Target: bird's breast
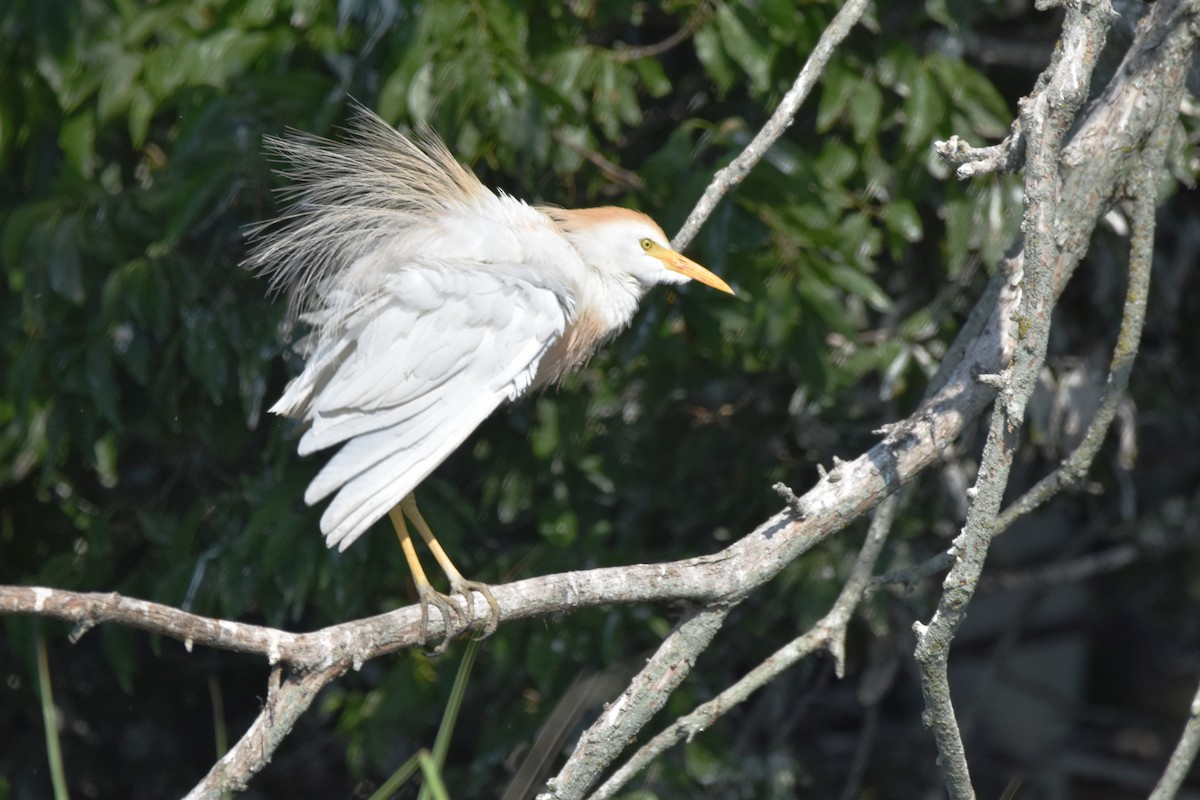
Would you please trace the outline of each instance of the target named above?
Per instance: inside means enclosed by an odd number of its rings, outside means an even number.
[[[592,307],[583,307],[559,338],[549,347],[539,363],[532,387],[537,388],[556,382],[572,371],[584,365],[602,342],[614,331],[608,327],[602,315]]]

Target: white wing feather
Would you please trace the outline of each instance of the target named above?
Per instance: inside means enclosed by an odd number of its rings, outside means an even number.
[[[278,226],[261,228],[249,264],[293,292],[293,308],[313,329],[307,341],[306,366],[271,410],[309,423],[298,449],[303,454],[342,445],[309,486],[304,499],[311,505],[336,492],[320,523],[328,544],[344,549],[409,493],[500,404],[523,393],[534,380],[540,360],[571,322],[589,270],[549,216],[511,197],[491,193],[431,136],[413,142],[361,108],[349,143],[337,144],[309,137],[272,142],[277,151],[292,162],[294,207]]]
[[[455,275],[440,286],[442,301],[433,312],[409,305],[403,295],[389,294],[385,305],[366,307],[367,321],[354,341],[328,344],[342,356],[332,361],[314,358],[322,374],[297,378],[309,387],[307,420],[311,423],[300,444],[302,454],[345,443],[309,486],[304,499],[312,505],[337,490],[337,495],[322,517],[321,526],[328,544],[345,548],[412,490],[466,438],[497,406],[528,388],[543,353],[566,329],[569,311],[552,291],[522,282],[511,283],[480,271],[471,278],[468,292]],[[436,288],[445,273],[430,270],[425,277]]]

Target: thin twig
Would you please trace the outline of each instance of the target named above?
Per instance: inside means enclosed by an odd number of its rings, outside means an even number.
[[[1190,706],[1188,719],[1177,745],[1162,776],[1148,800],[1173,800],[1181,788],[1200,749],[1200,688],[1198,688]]]
[[[997,145],[979,148],[972,147],[956,135],[952,135],[948,141],[938,141],[934,143],[935,150],[948,165],[954,167],[956,176],[961,180],[992,172],[1011,173],[1020,167],[1024,156],[1025,140],[1021,130],[1020,118],[1014,121],[1010,135]]]
[[[597,167],[604,176],[614,183],[628,189],[644,189],[645,183],[638,173],[619,166],[598,152],[574,141],[559,129],[555,129],[552,134],[553,138],[559,143],[575,152]]]
[[[752,169],[791,124],[799,108],[823,72],[836,48],[862,16],[868,4],[868,0],[848,0],[826,28],[795,81],[772,116],[750,143],[728,166],[718,171],[672,242],[674,248],[681,251],[690,243],[723,196],[733,187],[741,183]]]
[[[713,10],[714,4],[713,0],[706,0],[701,5],[691,16],[682,28],[661,41],[650,45],[638,46],[623,46],[615,48],[611,51],[611,57],[620,64],[647,57],[656,57],[668,51],[690,38],[707,19]]]

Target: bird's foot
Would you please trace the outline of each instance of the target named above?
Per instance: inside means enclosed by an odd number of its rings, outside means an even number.
[[[452,582],[451,589],[453,593],[462,596],[466,602],[468,627],[474,630],[483,630],[478,638],[483,639],[487,638],[493,634],[497,628],[500,618],[500,608],[488,585],[482,582],[466,580],[460,577]],[[476,591],[480,593],[488,604],[489,608],[486,618],[477,622],[474,618],[474,605],[473,595]]]
[[[437,591],[427,583],[416,585],[421,612],[420,637],[419,643],[423,648],[429,640],[429,610],[431,605],[438,610],[443,620],[443,638],[429,654],[439,655],[445,652],[451,640],[467,629],[468,625],[459,607],[447,596]],[[468,598],[468,611],[470,611],[470,604]]]
[[[430,651],[431,655],[440,655],[446,651],[451,640],[469,630],[481,631],[478,639],[486,639],[496,631],[500,617],[500,608],[487,584],[460,578],[452,583],[450,596],[440,593],[427,583],[417,587],[421,611],[420,645],[425,646],[429,639],[429,610],[432,605],[439,612],[443,621],[443,639]],[[479,592],[488,604],[488,612],[485,619],[475,621],[473,592]],[[466,606],[465,614],[454,598],[462,597]]]

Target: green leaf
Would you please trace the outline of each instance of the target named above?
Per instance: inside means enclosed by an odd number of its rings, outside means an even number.
[[[902,339],[909,341],[919,341],[932,335],[936,328],[936,323],[932,312],[928,309],[922,309],[915,312],[905,319],[898,330]]]
[[[576,541],[578,534],[578,518],[570,509],[560,508],[550,518],[540,521],[538,527],[540,535],[556,547],[564,548],[569,547]]]
[[[421,124],[426,124],[430,122],[436,109],[436,103],[433,88],[433,64],[428,62],[420,68],[408,88],[407,97],[407,107],[410,118],[415,122]]]
[[[821,181],[825,186],[838,187],[844,184],[855,171],[858,165],[858,159],[855,149],[836,139],[827,139],[814,165],[817,172],[821,177]]]
[[[914,151],[919,149],[923,152],[931,147],[934,128],[943,121],[946,113],[944,97],[924,62],[916,62],[909,75],[908,96],[904,105],[905,123],[902,144],[907,150]]]
[[[128,118],[128,128],[133,146],[140,147],[144,145],[149,129],[149,125],[155,109],[154,97],[144,87],[139,86],[134,89],[131,97]]]
[[[120,426],[118,407],[119,394],[113,364],[113,355],[111,345],[107,338],[98,338],[90,344],[87,351],[85,367],[88,388],[91,398],[103,416],[114,426]]]
[[[826,133],[842,118],[855,93],[854,75],[839,62],[834,61],[829,66],[822,77],[822,91],[817,113],[816,130],[820,133]]]
[[[845,215],[837,223],[838,238],[845,244],[844,253],[865,272],[874,269],[874,259],[881,249],[882,233],[864,213],[856,211]]]
[[[716,83],[719,90],[723,94],[731,88],[736,80],[732,68],[724,54],[717,29],[714,24],[709,24],[699,29],[694,37],[694,45],[697,56],[710,78]]]
[[[919,241],[922,237],[923,231],[921,219],[914,205],[910,201],[903,199],[896,199],[884,206],[882,213],[883,220],[889,231],[899,236],[910,243]]]
[[[104,75],[97,98],[97,115],[101,124],[107,123],[123,112],[129,107],[135,92],[139,88],[138,77],[142,67],[142,57],[110,47],[106,49]]]
[[[967,262],[972,234],[972,210],[968,199],[957,198],[944,203],[941,213],[945,221],[945,234],[943,246],[948,275],[952,278],[958,276]]]
[[[979,136],[987,138],[1001,138],[1008,134],[1012,114],[1006,102],[991,81],[969,65],[961,61],[932,53],[926,61],[954,106],[964,113],[969,121],[970,129]]]
[[[867,275],[857,269],[845,264],[832,265],[828,275],[832,283],[865,300],[877,311],[885,312],[891,309],[893,304],[887,294]]]
[[[218,203],[218,198],[229,190],[229,170],[233,165],[217,163],[196,175],[183,185],[175,189],[171,206],[173,210],[163,233],[163,238],[158,245],[163,248],[170,248],[178,242],[201,216],[211,214]]]
[[[238,363],[239,395],[240,395],[248,429],[253,430],[257,428],[261,416],[263,400],[265,396],[267,387],[267,378],[262,361],[247,354]]]
[[[552,402],[546,398],[539,398],[537,405],[537,424],[531,433],[530,440],[533,454],[540,460],[547,460],[556,452],[560,445],[560,436],[558,410],[558,404]]]
[[[811,274],[803,273],[796,288],[809,307],[820,316],[827,325],[843,335],[850,336],[854,333],[852,325],[841,302],[841,296],[828,284]]]
[[[140,386],[147,386],[150,380],[151,350],[149,339],[146,333],[138,326],[126,322],[113,327],[111,334],[113,351],[118,361],[130,374]]]
[[[229,366],[229,358],[213,313],[206,309],[194,309],[184,314],[183,358],[189,372],[200,381],[213,403],[221,404]]]
[[[116,434],[110,431],[95,442],[93,449],[94,462],[100,484],[106,488],[113,488],[118,484],[119,478],[117,465],[118,443]]]
[[[105,281],[103,292],[103,302],[105,317],[110,323],[118,323],[124,320],[127,313],[142,326],[146,327],[160,337],[167,334],[170,324],[172,307],[169,287],[161,271],[161,265],[144,258],[138,258],[124,264],[112,272]]]
[[[744,70],[751,80],[751,90],[756,93],[764,92],[769,86],[770,78],[770,58],[766,49],[749,33],[736,12],[728,4],[722,3],[717,8],[716,25],[726,52]]]
[[[92,178],[95,172],[96,158],[95,150],[96,122],[90,107],[85,107],[63,123],[59,138],[59,143],[67,157],[68,161],[78,174],[85,178]]]
[[[132,695],[134,690],[134,678],[137,667],[137,640],[133,630],[114,625],[102,626],[100,633],[102,648],[120,688],[126,695]]]
[[[641,58],[634,61],[632,65],[638,74],[641,81],[646,88],[648,93],[653,97],[663,97],[671,91],[671,83],[664,70],[660,61],[655,58]]]
[[[854,140],[861,144],[874,140],[878,137],[883,104],[883,94],[876,82],[869,76],[864,76],[848,105],[849,117]]]
[[[55,292],[76,305],[82,304],[85,299],[85,292],[82,275],[82,261],[79,246],[79,217],[74,214],[64,217],[54,231],[48,256],[48,271],[49,285]]]

